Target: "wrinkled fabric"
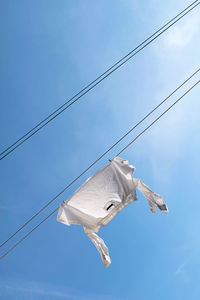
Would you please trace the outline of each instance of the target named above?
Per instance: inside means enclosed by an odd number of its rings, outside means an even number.
[[[161,196],[155,193],[139,179],[132,178],[135,167],[129,164],[127,160],[116,157],[114,159],[88,179],[67,201],[62,203],[59,209],[57,220],[66,225],[74,224],[83,226],[86,233],[96,247],[100,254],[104,265],[107,267],[111,262],[108,250],[103,240],[95,234],[103,226],[110,222],[114,216],[130,203],[137,200],[136,193],[136,186],[141,191],[146,198],[152,212],[156,212],[156,208],[158,208],[164,212],[168,212],[168,209]]]
[[[97,234],[93,233],[88,233],[85,231],[86,232],[88,236],[94,244],[97,249],[99,252],[100,253],[103,264],[107,267],[110,265],[111,261],[109,254],[109,253],[108,249],[104,242]]]

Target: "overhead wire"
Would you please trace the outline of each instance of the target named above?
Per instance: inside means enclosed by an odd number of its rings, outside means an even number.
[[[69,187],[76,181],[85,173],[95,164],[113,148],[126,136],[144,120],[156,109],[162,104],[182,86],[200,70],[199,68],[198,70],[194,72],[191,76],[187,78],[187,80],[183,83],[166,98],[161,102],[148,114],[121,138],[114,144],[96,160],[87,168],[77,177],[65,188],[55,197],[44,206],[46,207],[51,203]],[[129,143],[115,156],[118,156],[137,140],[140,136],[144,133],[154,124],[165,114],[174,106],[200,82],[200,80],[199,80],[193,85],[181,96],[150,124]],[[17,246],[37,228],[43,223],[52,215],[57,211],[59,207],[55,209],[44,219],[36,226],[30,231],[12,247],[3,254],[0,258],[1,259],[3,258]],[[35,215],[27,222],[12,236],[5,242],[0,246],[2,246],[6,244],[13,236],[29,223],[36,215]]]
[[[163,104],[174,94],[184,85],[193,77],[200,71],[200,68],[199,68],[188,77],[175,89],[163,100],[157,105],[147,114],[139,121],[126,133],[109,148],[96,160],[78,176],[58,194],[51,200],[47,203],[37,212],[28,220],[15,232],[5,241],[0,245],[0,249],[3,246],[10,240],[20,231],[26,226],[36,217],[43,211],[53,202],[65,191],[83,175],[93,166],[111,150],[118,144],[136,128],[146,119],[156,110]]]
[[[129,143],[115,156],[118,156],[124,151],[131,145],[143,134],[153,125],[165,114],[174,106],[187,94],[196,86],[200,83],[200,80],[199,80],[190,88],[180,97],[170,106],[158,117],[148,126],[139,134]]]
[[[94,80],[74,96],[49,115],[15,142],[3,151],[0,154],[0,160],[2,160],[35,134],[41,129],[53,120],[68,108],[91,90],[123,65],[133,57],[156,39],[186,15],[200,4],[199,0],[193,2],[178,14],[150,36],[126,55],[113,65]]]

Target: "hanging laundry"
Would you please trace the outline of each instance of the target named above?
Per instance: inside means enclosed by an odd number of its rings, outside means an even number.
[[[108,250],[104,242],[95,232],[97,233],[101,227],[105,225],[112,220],[114,216],[120,212],[125,207],[132,202],[136,200],[136,187],[146,198],[152,212],[156,212],[157,207],[162,211],[167,213],[168,209],[161,196],[155,193],[139,179],[132,178],[135,167],[129,164],[127,160],[116,157],[114,159],[88,179],[67,201],[62,203],[59,209],[57,220],[66,225],[76,224],[77,225],[82,225],[86,233],[98,250],[101,256],[103,262],[106,267],[111,263],[111,261]]]

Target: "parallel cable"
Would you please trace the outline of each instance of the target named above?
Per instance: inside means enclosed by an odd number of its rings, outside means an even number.
[[[200,83],[200,79],[181,96],[170,106],[158,117],[139,134],[129,143],[115,156],[118,156],[124,151],[131,145],[145,132],[154,124],[165,114],[174,106],[187,94],[196,86]],[[0,260],[4,258],[7,255],[13,250],[23,241],[34,231],[51,216],[60,208],[58,207],[57,207],[46,217],[37,225],[30,231],[12,247],[3,254],[0,258]]]
[[[170,106],[158,117],[148,126],[139,134],[129,143],[115,156],[118,156],[124,151],[131,145],[145,132],[154,124],[165,114],[174,106],[187,94],[196,86],[200,83],[200,80],[199,80],[190,88],[180,97]]]
[[[26,222],[13,234],[3,243],[0,245],[0,249],[3,246],[10,240],[20,231],[27,225],[37,216],[53,202],[65,191],[83,175],[93,166],[111,150],[127,136],[138,126],[146,119],[165,102],[176,92],[194,76],[200,71],[200,68],[199,68],[191,75],[180,85],[162,101],[147,114],[135,125],[126,133],[116,142],[109,148],[98,158],[78,176],[69,184],[58,194],[51,200],[45,205],[36,213]],[[123,151],[126,149],[124,148],[121,152],[117,154],[117,156]],[[157,121],[154,121],[151,126],[156,122]],[[139,136],[135,138],[135,140],[141,135],[141,133]],[[180,97],[178,101],[181,99]],[[171,107],[167,110],[168,111]],[[146,131],[147,129],[143,130]],[[134,141],[130,142],[133,143],[133,142]]]
[[[34,127],[15,142],[10,146],[2,152],[0,154],[0,161],[7,156],[26,141],[35,134],[41,129],[58,116],[87,93],[96,86],[118,69],[133,57],[156,39],[172,26],[200,4],[198,0],[196,0],[187,7],[177,15],[169,21],[158,30],[149,37],[130,52],[112,66],[94,80],[74,96],[61,106],[43,120]]]
[[[5,253],[0,257],[0,261],[2,259],[14,249],[27,237],[34,231],[43,223],[52,215],[56,212],[56,209],[57,211],[59,207],[58,207],[53,211],[45,218],[37,225],[30,231],[21,239],[12,247]]]
[[[174,90],[162,101],[156,106],[147,114],[135,125],[125,134],[113,145],[105,152],[100,156],[100,158],[95,161],[76,178],[66,187],[50,201],[45,205],[36,213],[26,222],[13,234],[3,243],[0,245],[0,249],[3,246],[28,224],[45,209],[53,202],[67,189],[84,174],[94,165],[112,149],[119,143],[137,127],[146,119],[157,109],[165,102],[185,84],[194,76],[200,71],[200,68],[199,68],[192,74]]]

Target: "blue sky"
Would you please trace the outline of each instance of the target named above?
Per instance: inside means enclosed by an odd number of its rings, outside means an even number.
[[[129,206],[99,232],[109,249],[112,263],[107,269],[103,266],[98,252],[79,226],[66,227],[56,221],[56,215],[52,217],[0,263],[0,299],[64,299],[81,300],[85,299],[126,300],[133,299],[194,300],[199,299],[200,290],[199,281],[200,251],[199,228],[200,224],[199,213],[200,209],[199,194],[200,142],[199,85],[189,95],[133,145],[122,156],[136,166],[135,177],[140,178],[156,192],[162,195],[170,210],[168,216],[159,212],[152,214],[143,196],[138,192],[139,200]],[[166,2],[159,0],[142,1],[132,0],[91,1],[87,0],[33,1],[0,1],[0,27],[1,45],[0,68],[1,129],[0,136],[2,150],[78,91],[188,5],[191,1],[179,0]],[[31,139],[1,162],[0,173],[1,192],[0,207],[0,221],[1,241],[3,241],[39,209],[52,198],[134,124],[199,67],[200,39],[200,21],[198,8],[83,98]],[[36,224],[64,199],[68,198],[89,176],[100,168],[154,118],[152,117],[94,167],[56,201],[32,225]],[[190,85],[186,85],[169,103],[176,99]],[[166,105],[153,116],[159,115]],[[191,84],[200,77],[196,75]],[[17,237],[22,237],[25,231]]]

